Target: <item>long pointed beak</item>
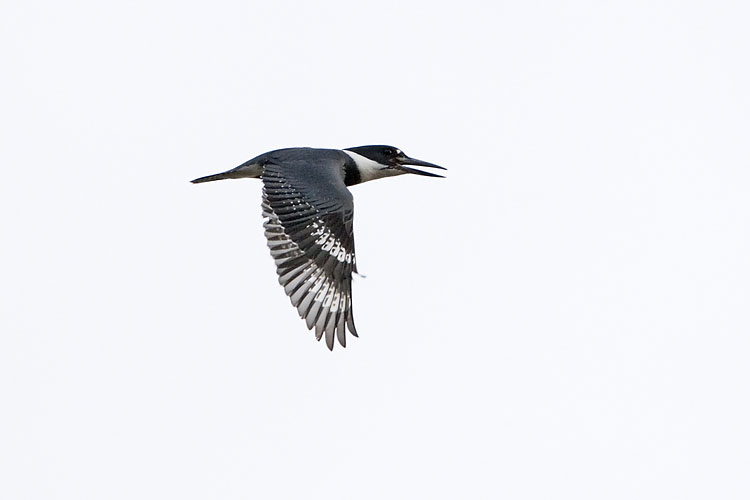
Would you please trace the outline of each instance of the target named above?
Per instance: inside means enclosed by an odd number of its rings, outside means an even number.
[[[409,173],[425,176],[437,177],[444,178],[445,176],[408,167],[405,165],[417,166],[447,170],[447,169],[441,166],[424,161],[408,157],[404,155],[404,156],[398,159],[399,165],[395,166],[396,169]]]

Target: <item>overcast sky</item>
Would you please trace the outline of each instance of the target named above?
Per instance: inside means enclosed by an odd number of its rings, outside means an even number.
[[[750,153],[750,9],[745,2],[598,1],[436,2],[69,2],[5,2],[0,9],[1,262],[0,317],[0,496],[4,499],[328,499],[438,498],[579,499],[750,498],[750,367]],[[354,187],[357,260],[364,277],[354,280],[354,306],[360,338],[331,353],[309,333],[280,287],[263,237],[259,180],[236,180],[191,186],[192,178],[227,170],[265,151],[289,146],[344,147],[383,143],[448,168],[447,179],[402,176]]]

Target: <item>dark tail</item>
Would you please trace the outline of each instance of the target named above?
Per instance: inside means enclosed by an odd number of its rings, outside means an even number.
[[[219,180],[227,179],[232,178],[226,173],[219,173],[221,174],[216,174],[198,178],[191,181],[191,183],[201,183]]]
[[[253,159],[231,170],[221,173],[198,178],[191,181],[193,183],[202,183],[226,179],[249,178],[259,178],[262,173],[262,166]]]

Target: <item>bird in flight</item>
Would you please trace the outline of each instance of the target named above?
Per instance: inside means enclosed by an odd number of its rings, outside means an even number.
[[[276,265],[280,283],[310,330],[314,329],[317,340],[325,336],[327,348],[333,350],[335,337],[345,348],[347,328],[353,336],[357,336],[352,310],[352,273],[357,273],[353,233],[353,198],[347,186],[406,173],[440,178],[444,176],[413,168],[417,166],[445,170],[444,167],[409,157],[396,147],[381,145],[369,145],[341,150],[329,149],[297,148],[280,149],[262,154],[229,171],[196,179],[191,183],[201,183],[224,179],[259,178],[263,181],[262,205],[265,233],[271,253]]]

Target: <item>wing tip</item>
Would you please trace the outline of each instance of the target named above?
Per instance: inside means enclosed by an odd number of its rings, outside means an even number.
[[[319,342],[325,338],[325,344],[329,351],[333,352],[337,339],[339,345],[343,348],[347,348],[347,342],[346,337],[347,331],[354,337],[359,338],[350,315],[348,315],[344,320],[343,315],[337,324],[330,325],[330,319],[322,327],[318,321],[309,325],[308,329],[314,333],[315,339]],[[307,324],[310,320],[306,318],[300,318],[305,319]]]

